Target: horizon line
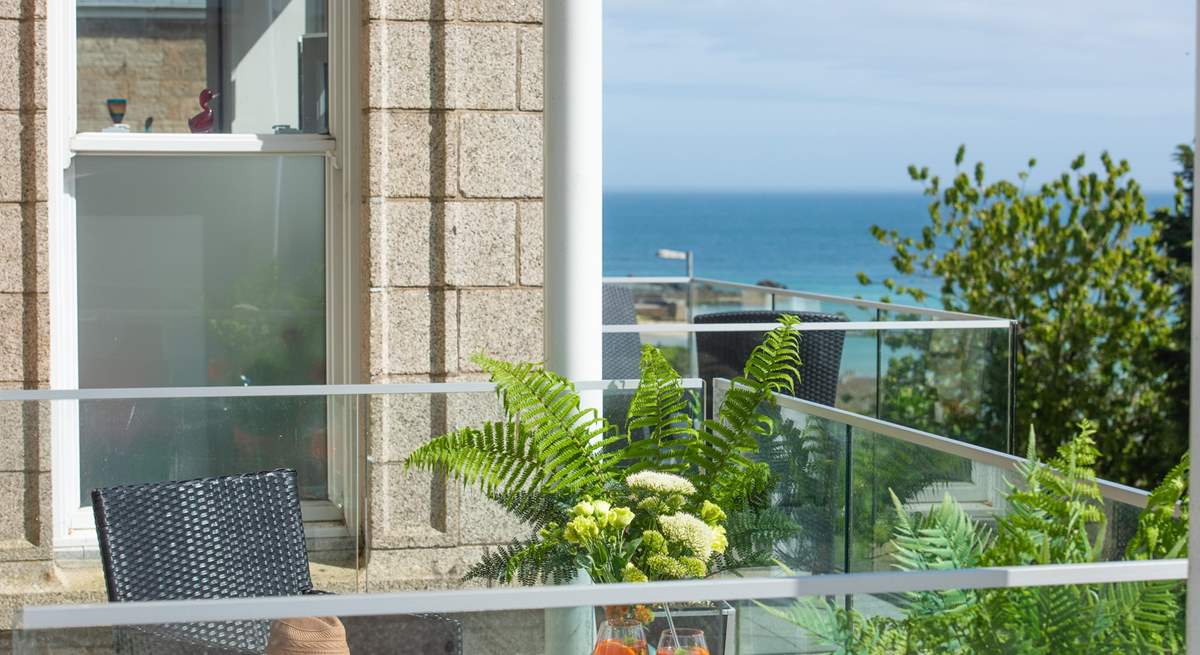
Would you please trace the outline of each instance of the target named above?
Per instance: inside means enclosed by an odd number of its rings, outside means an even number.
[[[759,188],[752,187],[736,188],[691,187],[603,187],[602,193],[651,194],[679,194],[716,195],[720,194],[731,195],[739,194],[744,195],[830,194],[889,195],[911,195],[918,196],[923,195],[922,189],[908,190],[892,188]],[[1172,195],[1177,191],[1173,188],[1162,189],[1141,188],[1143,195]]]

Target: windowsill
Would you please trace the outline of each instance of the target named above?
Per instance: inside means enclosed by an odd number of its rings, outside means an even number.
[[[80,154],[128,154],[132,153],[189,154],[253,153],[276,154],[322,154],[332,152],[335,148],[335,141],[329,134],[205,134],[132,132],[128,133],[83,132],[77,134],[70,139],[71,150]]]

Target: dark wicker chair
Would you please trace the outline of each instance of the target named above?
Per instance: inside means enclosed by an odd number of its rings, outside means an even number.
[[[603,376],[604,380],[627,379],[636,379],[640,377],[641,338],[637,333],[613,333],[603,335],[602,358]],[[630,286],[618,284],[604,284],[602,288],[602,320],[605,325],[632,325],[637,323],[634,296]]]
[[[802,364],[795,390],[795,397],[830,406],[835,406],[840,367],[846,332],[840,330],[800,332],[799,350]],[[754,347],[761,343],[764,334],[757,332],[698,332],[696,336],[700,377],[705,380],[706,388],[711,390],[712,378],[731,378],[741,375],[745,363]],[[777,322],[780,311],[742,311],[704,314],[694,317],[695,324],[764,323]],[[808,312],[787,312],[796,316],[803,322],[845,322],[845,318],[832,314]]]
[[[602,335],[602,375],[604,380],[640,379],[641,337],[636,333],[611,333]],[[602,317],[604,325],[629,325],[636,324],[635,300],[631,286],[619,284],[604,284],[602,288]],[[604,415],[613,425],[624,426],[632,396],[631,392],[626,394],[607,394],[603,401]]]
[[[94,489],[92,499],[108,597],[112,602],[278,596],[318,593],[311,582],[295,470],[277,470],[251,474]],[[122,653],[263,653],[271,624],[266,620],[145,627],[115,632],[115,644]],[[443,617],[413,616],[363,617],[347,620],[347,635],[355,654],[392,653],[462,653],[461,624]],[[379,629],[390,632],[387,647],[376,647]]]

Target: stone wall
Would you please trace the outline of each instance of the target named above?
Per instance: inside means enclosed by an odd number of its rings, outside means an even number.
[[[363,274],[370,290],[361,301],[366,346],[361,354],[369,382],[475,381],[483,378],[469,357],[479,351],[498,357],[536,360],[542,358],[542,63],[541,0],[364,0],[362,47],[363,165]],[[522,529],[479,494],[461,491],[456,484],[402,472],[399,462],[425,439],[459,425],[497,416],[497,404],[490,392],[452,397],[376,398],[370,407],[368,503],[369,589],[449,587],[487,546],[507,542]],[[49,376],[45,0],[0,0],[0,388],[46,387]],[[23,407],[0,406],[0,632],[11,626],[12,610],[28,603],[77,602],[103,598],[97,565],[53,565],[48,405]],[[81,125],[108,121],[103,107],[81,107]],[[79,73],[96,85],[106,73],[97,69]],[[146,111],[131,104],[129,121],[139,124]],[[87,93],[109,95],[100,85]],[[156,127],[167,128],[166,119],[156,117]]]
[[[44,0],[0,0],[0,387],[11,389],[46,387],[49,377],[46,146],[46,33]],[[0,403],[0,591],[19,589],[27,591],[47,582],[51,544],[49,423],[47,408],[34,403]],[[0,599],[0,609],[10,602]]]
[[[147,117],[154,117],[152,132],[189,132],[187,119],[199,112],[198,94],[207,84],[206,24],[202,17],[197,20],[89,19],[79,21],[77,32],[77,122],[79,131],[98,131],[112,125],[105,102],[108,98],[123,97],[129,101],[125,122],[133,132],[141,132]]]
[[[372,383],[483,380],[470,355],[481,351],[498,358],[542,359],[542,41],[540,0],[369,0],[362,67],[366,174],[363,214],[369,232],[367,317],[370,339],[365,365]],[[498,414],[494,396],[376,398],[372,404],[368,449],[373,460],[369,476],[370,545],[367,578],[371,590],[452,586],[488,544],[504,543],[521,532],[518,525],[477,493],[462,491],[456,483],[404,472],[399,461],[430,436]]]

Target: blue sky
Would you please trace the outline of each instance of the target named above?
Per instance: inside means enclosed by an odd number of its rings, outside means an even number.
[[[1149,190],[1170,189],[1173,145],[1192,138],[1194,43],[1194,1],[1187,0],[605,0],[605,184],[608,189],[821,190],[913,190],[904,168],[911,162],[949,171],[957,144],[968,144],[968,160],[983,159],[992,176],[1014,176],[1032,155],[1043,177],[1058,173],[1081,151],[1094,163],[1103,148],[1131,162],[1135,177]]]

